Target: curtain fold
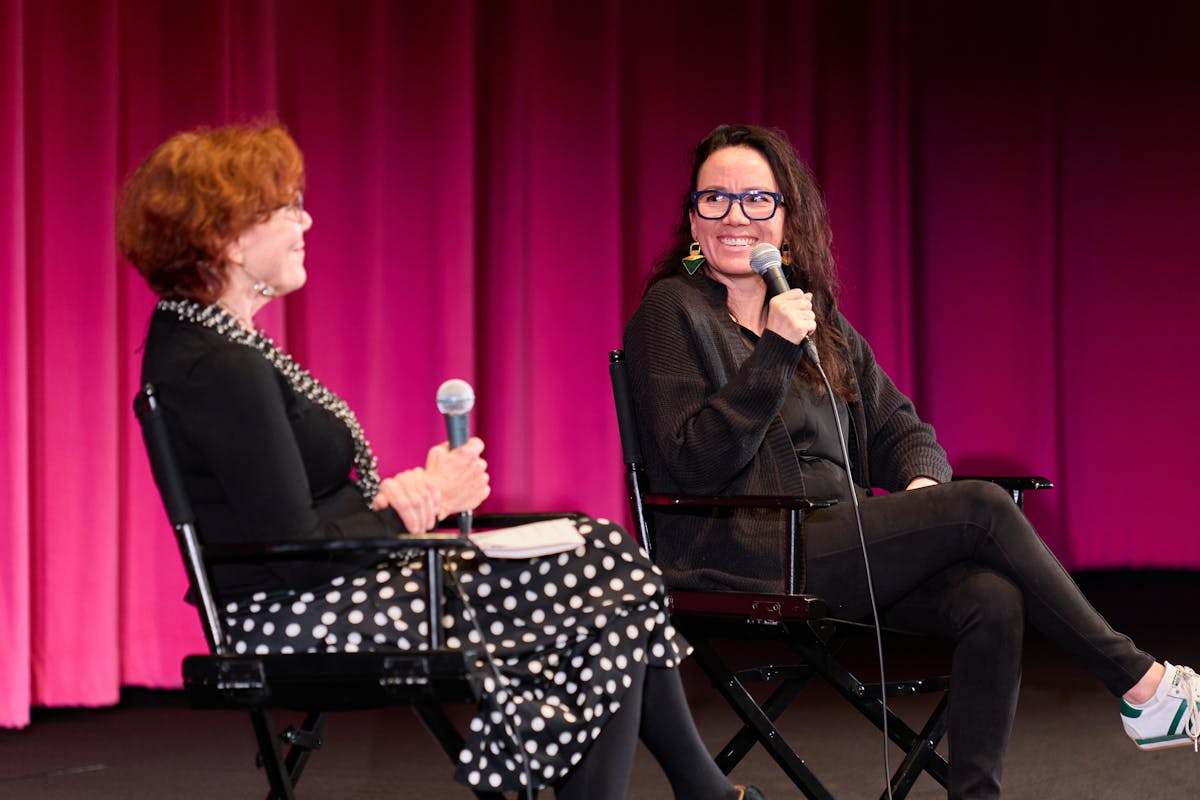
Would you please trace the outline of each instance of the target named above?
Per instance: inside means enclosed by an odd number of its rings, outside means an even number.
[[[26,262],[22,266],[27,282],[30,460],[29,464],[32,669],[34,692],[57,705],[89,705],[115,702],[120,678],[119,638],[118,473],[114,463],[120,421],[117,403],[117,298],[111,199],[116,179],[116,16],[104,3],[81,6],[64,16],[49,4],[26,4],[25,41],[38,43],[26,50],[25,155]]]
[[[25,298],[27,287],[25,235],[25,127],[20,123],[24,100],[23,8],[11,2],[0,5],[0,114],[17,124],[0,125],[0,294],[0,379],[4,382],[0,399],[0,435],[5,443],[0,449],[0,629],[7,631],[5,653],[0,659],[0,727],[26,723],[31,695],[31,617],[29,472],[30,468],[29,387],[29,347]]]
[[[1043,536],[1068,567],[1200,568],[1200,543],[1187,526],[1195,434],[1191,420],[1200,282],[1194,259],[1200,80],[1187,37],[1200,12],[1184,4],[1152,2],[1119,18],[1083,2],[979,4],[749,0],[736,8],[713,0],[626,0],[589,4],[531,1],[162,0],[0,0],[0,272],[0,437],[0,625],[9,634],[0,661],[0,727],[26,726],[31,706],[112,704],[122,685],[178,686],[180,657],[203,646],[174,542],[155,493],[131,409],[152,295],[114,252],[112,217],[116,186],[156,144],[180,129],[272,116],[286,124],[306,154],[309,286],[263,312],[266,330],[356,409],[386,472],[409,468],[446,435],[432,398],[447,377],[467,378],[478,393],[472,428],[485,438],[495,491],[484,509],[561,509],[625,519],[620,457],[604,365],[678,216],[693,143],[719,123],[749,122],[782,127],[827,190],[843,284],[842,308],[939,434],[959,472],[1044,473],[1061,487],[1028,503]],[[1137,486],[1142,503],[1118,505]]]

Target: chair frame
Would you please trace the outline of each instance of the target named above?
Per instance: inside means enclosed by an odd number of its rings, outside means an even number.
[[[443,593],[443,551],[471,545],[458,533],[436,533],[370,540],[290,540],[259,544],[204,546],[169,438],[156,388],[146,383],[135,398],[134,409],[141,426],[151,468],[184,561],[190,588],[189,598],[195,602],[210,653],[185,656],[183,663],[184,690],[193,709],[242,709],[249,712],[258,746],[257,764],[265,770],[270,788],[267,800],[294,800],[295,788],[313,751],[323,746],[322,731],[328,711],[408,705],[454,764],[464,739],[445,713],[444,704],[476,704],[481,700],[484,670],[479,652],[445,648],[440,623]],[[230,652],[210,576],[210,566],[226,563],[264,563],[268,561],[373,556],[383,558],[416,548],[423,550],[428,579],[426,602],[431,649],[413,652],[389,651],[247,655]],[[565,516],[561,513],[477,516],[482,525],[501,527]],[[277,730],[270,711],[281,709],[305,713],[301,726]],[[505,800],[503,793],[475,791],[480,800]],[[457,526],[453,517],[444,524]]]
[[[946,731],[949,684],[948,676],[878,683],[863,682],[837,659],[836,653],[849,631],[863,625],[830,618],[828,604],[820,597],[795,591],[804,584],[794,569],[804,513],[831,506],[836,501],[790,496],[704,496],[649,493],[645,485],[645,467],[623,350],[609,353],[609,366],[623,454],[627,491],[634,530],[650,558],[654,556],[653,526],[646,509],[669,512],[721,508],[773,508],[787,511],[786,594],[667,590],[672,622],[692,644],[698,665],[743,724],[713,759],[726,775],[759,743],[805,796],[814,800],[832,800],[833,794],[781,734],[775,722],[813,677],[820,677],[861,714],[882,730],[886,712],[888,736],[906,754],[889,780],[892,799],[905,798],[922,772],[946,787],[949,763],[936,749]],[[713,641],[730,640],[776,641],[795,655],[795,663],[780,665],[768,663],[736,670]],[[886,705],[883,699],[937,692],[943,695],[919,730],[909,726]],[[1020,507],[1026,490],[1049,488],[1053,485],[1042,477],[982,479],[1002,484]],[[750,692],[753,684],[779,682],[763,703]],[[886,787],[879,797],[890,796]]]

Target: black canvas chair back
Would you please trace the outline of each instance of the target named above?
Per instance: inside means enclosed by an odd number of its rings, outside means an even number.
[[[196,604],[210,653],[185,657],[183,668],[184,689],[193,708],[246,709],[250,714],[259,748],[258,763],[265,769],[270,787],[268,798],[291,798],[311,753],[320,746],[327,711],[409,705],[454,763],[464,740],[443,711],[443,704],[476,704],[480,699],[484,673],[475,650],[446,650],[439,639],[442,584],[442,550],[466,544],[457,534],[438,534],[379,540],[283,541],[265,544],[206,547],[199,533],[154,387],[146,384],[135,399],[135,411],[140,422],[152,471],[185,563],[189,584],[189,599]],[[396,651],[236,655],[228,647],[210,577],[211,566],[221,563],[261,563],[274,560],[328,559],[350,555],[375,554],[382,560],[397,551],[423,548],[429,576],[427,604],[431,649],[412,653]],[[300,728],[276,729],[270,712],[276,709],[296,710],[304,715]],[[489,520],[496,527],[557,515],[514,515]],[[476,797],[501,800],[500,793],[476,793]]]
[[[807,798],[829,799],[834,796],[780,731],[775,722],[814,676],[830,684],[845,701],[882,730],[886,715],[889,738],[904,754],[890,779],[891,797],[903,799],[923,772],[945,787],[949,764],[936,750],[945,732],[948,683],[946,676],[870,684],[861,680],[838,660],[838,651],[850,625],[829,618],[827,604],[819,597],[801,593],[805,577],[790,565],[802,564],[802,524],[805,513],[831,505],[830,501],[801,497],[771,496],[738,497],[655,494],[647,486],[635,407],[632,399],[624,352],[616,349],[608,357],[634,531],[652,559],[655,553],[653,514],[771,507],[782,511],[780,556],[788,566],[785,575],[786,593],[774,594],[714,591],[680,591],[667,587],[672,621],[694,647],[696,662],[743,723],[714,760],[728,774],[757,743],[763,747]],[[937,692],[942,695],[919,729],[909,725],[890,708],[892,698]],[[775,642],[791,655],[788,664],[777,664],[764,659],[745,667],[746,658],[757,655],[755,647],[730,648],[728,640]],[[1025,489],[1049,487],[1050,483],[1043,478],[989,479],[1003,484],[1020,504]],[[771,684],[774,688],[761,702],[751,690],[757,684]],[[875,748],[864,748],[856,744],[855,752],[875,752]],[[740,666],[731,666],[735,654]],[[879,796],[888,797],[886,786]]]

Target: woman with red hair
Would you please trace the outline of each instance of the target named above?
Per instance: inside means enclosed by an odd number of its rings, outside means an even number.
[[[272,300],[302,288],[306,280],[304,238],[314,221],[303,205],[304,169],[298,146],[281,127],[231,126],[178,134],[156,149],[128,180],[118,201],[117,236],[121,250],[160,297],[145,342],[142,379],[157,386],[171,438],[206,544],[292,538],[374,538],[429,530],[446,515],[474,509],[491,491],[482,442],[476,437],[452,451],[445,442],[430,449],[425,465],[383,478],[353,411],[256,328],[254,315]],[[733,786],[708,757],[691,721],[676,668],[687,647],[666,621],[661,576],[620,528],[600,519],[577,523],[585,543],[572,551],[528,560],[491,560],[470,550],[450,557],[456,590],[447,593],[447,646],[483,646],[498,669],[458,760],[455,779],[483,792],[551,786],[563,800],[624,798],[638,732],[665,769],[677,798],[731,800],[762,798],[756,788]],[[232,648],[238,653],[427,649],[424,564],[399,558],[386,563],[217,566],[212,576]],[[642,715],[644,697],[655,697],[654,714]]]

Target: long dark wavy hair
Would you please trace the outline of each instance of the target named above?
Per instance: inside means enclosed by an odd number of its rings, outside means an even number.
[[[702,166],[714,152],[729,147],[749,147],[761,154],[768,163],[783,199],[784,223],[783,243],[790,249],[792,264],[788,277],[790,285],[812,293],[818,327],[813,337],[834,392],[849,403],[857,399],[845,340],[839,327],[833,323],[840,286],[831,249],[832,235],[825,203],[817,182],[811,172],[801,161],[784,133],[780,130],[748,125],[723,125],[713,130],[695,148],[691,177],[680,202],[681,218],[670,245],[657,262],[647,284],[647,289],[659,280],[677,274],[688,276],[680,261],[688,253],[692,241],[690,213],[692,209],[690,193],[697,188],[697,178]],[[824,387],[818,372],[805,358],[799,367],[821,393]]]

